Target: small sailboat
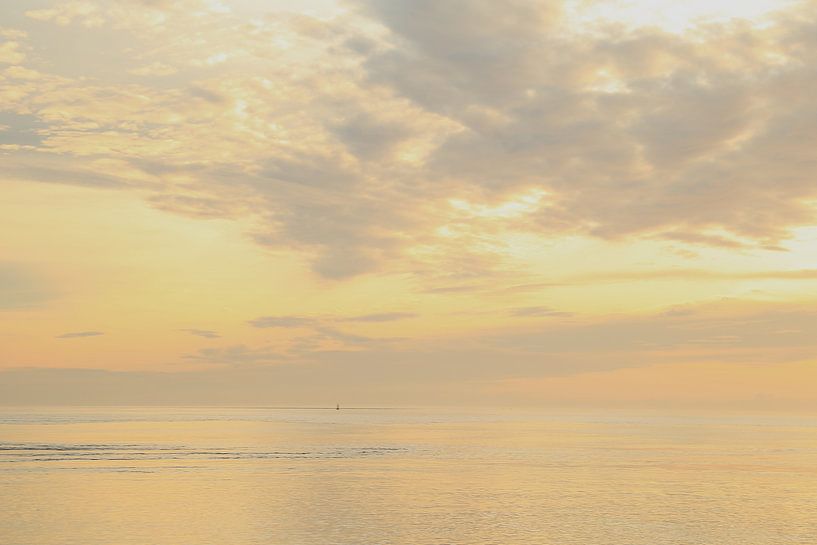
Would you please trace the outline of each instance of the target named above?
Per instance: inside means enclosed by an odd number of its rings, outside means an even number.
[[[340,408],[339,402],[336,406],[336,410],[339,410]]]

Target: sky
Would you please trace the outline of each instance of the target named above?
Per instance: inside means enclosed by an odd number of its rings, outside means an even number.
[[[467,404],[817,410],[817,220],[817,155],[817,1],[497,0],[31,0],[0,5],[0,404]]]

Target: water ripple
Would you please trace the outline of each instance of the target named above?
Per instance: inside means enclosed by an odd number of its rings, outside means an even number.
[[[86,461],[183,460],[252,460],[275,459],[323,459],[356,458],[391,455],[408,451],[404,448],[384,447],[377,446],[287,450],[255,450],[248,447],[212,448],[142,444],[58,444],[26,443],[0,443],[0,463]]]

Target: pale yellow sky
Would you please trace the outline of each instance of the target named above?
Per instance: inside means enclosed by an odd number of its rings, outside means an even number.
[[[816,132],[814,1],[468,1],[369,0],[289,2],[183,0],[41,0],[0,6],[0,269],[0,399],[10,403],[88,402],[311,403],[340,398],[362,403],[655,404],[753,408],[817,408],[817,394],[810,389],[817,366],[817,268],[813,142]]]

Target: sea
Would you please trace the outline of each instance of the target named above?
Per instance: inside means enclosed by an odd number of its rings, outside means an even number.
[[[255,408],[0,408],[0,545],[419,545],[446,544],[481,545],[812,545],[817,544],[817,417],[784,415],[686,414],[479,408]]]

